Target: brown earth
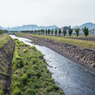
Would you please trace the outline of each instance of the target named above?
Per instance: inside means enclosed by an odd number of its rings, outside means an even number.
[[[0,49],[0,88],[1,86],[0,90],[3,86],[3,91],[4,93],[2,94],[6,95],[10,95],[10,88],[11,80],[12,70],[12,66],[11,61],[12,63],[13,53],[15,48],[15,44],[12,38],[11,37],[7,44],[6,43],[4,47]]]
[[[65,57],[74,62],[80,66],[94,74],[95,74],[95,50],[90,49],[77,46],[61,42],[48,39],[37,37],[26,35],[22,35],[22,36],[32,40],[33,43],[37,43],[38,44],[43,45],[51,49]]]

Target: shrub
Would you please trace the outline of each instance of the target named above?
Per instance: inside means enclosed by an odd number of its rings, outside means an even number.
[[[33,65],[32,68],[33,69],[38,69],[38,66],[37,65]]]
[[[36,58],[32,58],[32,62],[34,65],[37,61],[37,59]]]
[[[23,52],[26,53],[28,52],[28,49],[24,49]]]
[[[34,49],[32,50],[37,51],[36,47],[34,46],[32,46],[31,49]]]
[[[14,90],[12,95],[21,95],[21,92],[19,88],[15,88],[15,90]]]
[[[17,80],[18,79],[16,74],[13,74],[12,77],[13,80]]]
[[[14,64],[13,68],[15,66],[14,70],[15,69],[24,67],[23,66],[23,61],[21,57],[17,55],[15,55],[14,59],[13,57],[12,63]]]
[[[18,87],[20,87],[20,83],[18,81],[14,81],[13,83],[12,81],[12,88],[14,88],[14,89]]]
[[[26,74],[29,79],[31,76],[31,72],[29,71],[28,70]]]
[[[34,89],[32,89],[28,88],[25,92],[25,95],[35,95],[35,93],[36,93]]]
[[[29,67],[27,66],[23,67],[27,70]]]
[[[19,71],[19,76],[21,77],[23,75],[22,71]]]
[[[23,87],[26,83],[28,78],[27,78],[26,74],[22,74],[24,75],[20,77],[20,81]]]

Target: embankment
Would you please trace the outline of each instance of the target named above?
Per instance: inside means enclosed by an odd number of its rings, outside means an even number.
[[[42,45],[43,45],[53,50],[67,58],[76,63],[80,66],[84,68],[94,74],[95,74],[95,50],[90,49],[81,47],[74,45],[69,44],[57,41],[56,41],[49,39],[48,39],[37,37],[26,35],[22,35],[22,36],[30,39],[34,42],[32,43],[36,43]]]
[[[2,34],[4,35],[0,36],[0,95],[9,95],[11,81],[12,69],[12,64],[11,64],[13,56],[14,48],[14,42],[12,38],[10,38],[10,36],[6,34]]]

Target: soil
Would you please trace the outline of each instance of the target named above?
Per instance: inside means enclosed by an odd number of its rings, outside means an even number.
[[[11,83],[12,69],[12,60],[15,47],[15,44],[12,38],[11,37],[7,44],[4,44],[6,45],[2,48],[0,50],[1,59],[3,60],[0,61],[0,65],[2,65],[2,61],[4,66],[2,67],[7,70],[7,73],[6,74],[2,74],[2,72],[6,73],[4,71],[0,70],[0,81],[4,80],[2,81],[4,81],[4,85],[1,86],[4,86],[4,95],[10,95],[10,87]]]
[[[38,44],[43,45],[49,48],[63,56],[74,62],[85,69],[94,74],[95,74],[95,50],[93,50],[86,48],[81,47],[69,44],[61,42],[48,39],[37,37],[26,35],[21,35],[24,37],[32,40],[32,42]]]

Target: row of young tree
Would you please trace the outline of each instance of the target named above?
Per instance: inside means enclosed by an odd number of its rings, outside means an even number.
[[[1,30],[0,28],[0,35],[2,35],[4,33],[8,33],[8,30]]]
[[[54,33],[56,37],[57,33],[60,37],[61,32],[64,36],[65,37],[67,33],[67,31],[65,30],[61,31],[60,29],[52,30],[54,29],[49,30],[51,29],[45,29],[47,30],[42,29],[40,30],[36,30],[32,31],[34,30],[30,31],[19,31],[22,33],[29,33],[36,34],[41,35],[39,34],[44,35],[54,35]],[[85,37],[87,37],[89,33],[89,32],[88,28],[85,27],[81,29],[83,30]],[[72,30],[69,26],[68,31],[68,33],[70,37],[71,37],[71,36],[73,32],[73,28]],[[75,31],[77,38],[79,35],[79,28],[76,28]]]

